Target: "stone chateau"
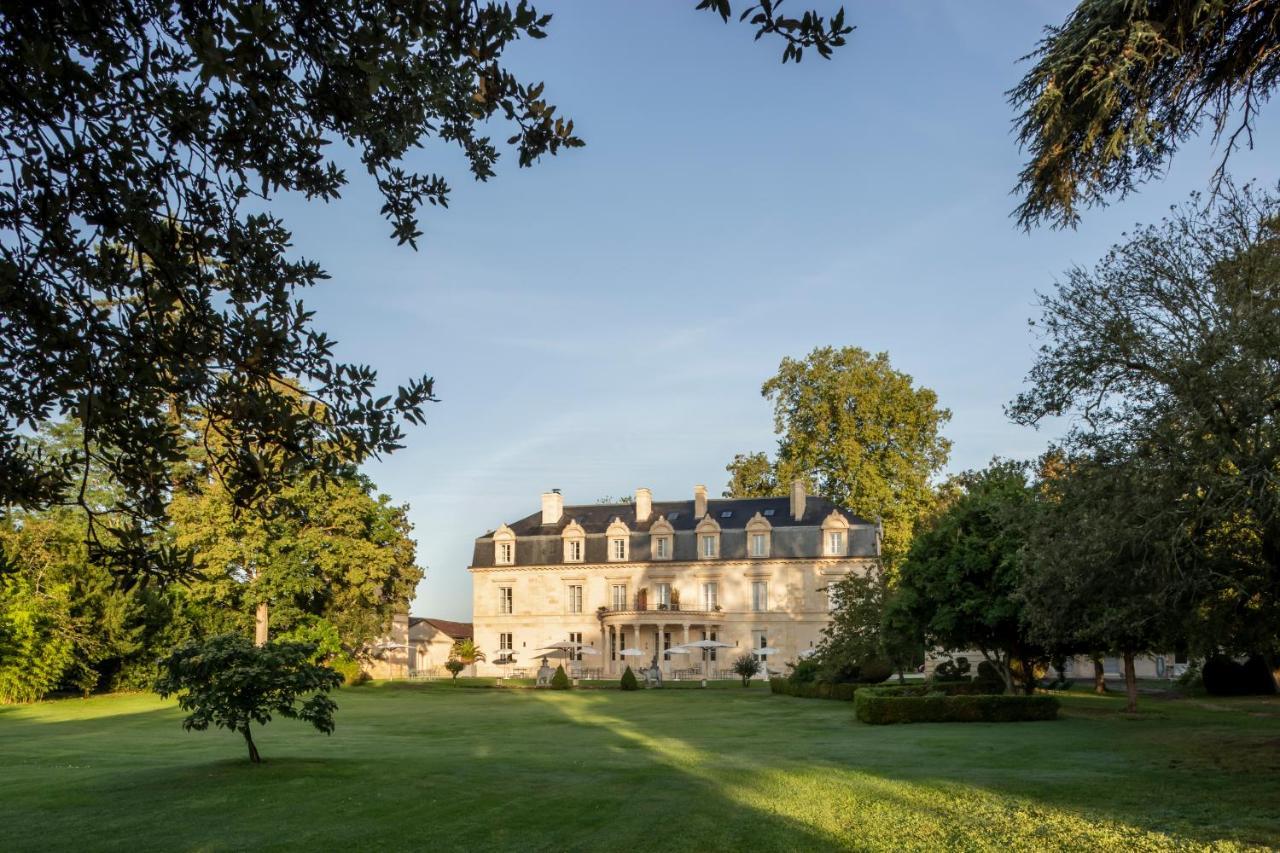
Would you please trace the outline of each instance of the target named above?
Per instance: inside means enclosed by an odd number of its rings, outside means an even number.
[[[648,665],[655,655],[668,678],[707,672],[708,677],[725,676],[735,657],[750,648],[777,648],[767,661],[771,672],[817,644],[833,604],[832,585],[847,573],[866,570],[880,557],[880,525],[856,516],[825,498],[807,495],[798,481],[787,498],[709,499],[705,486],[696,486],[691,500],[654,502],[649,489],[637,489],[633,503],[566,506],[558,489],[542,495],[540,511],[502,526],[476,539],[472,565],[474,638],[488,658],[479,675],[536,669],[542,655],[537,650],[555,642],[585,642],[599,653],[575,656],[569,665],[591,675],[618,676],[626,665]],[[704,638],[728,643],[731,647],[692,654],[667,653],[671,647]],[[621,656],[622,649],[639,649],[643,655]]]

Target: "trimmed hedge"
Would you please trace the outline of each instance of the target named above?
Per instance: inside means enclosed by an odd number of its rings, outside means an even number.
[[[775,694],[793,696],[801,698],[810,698],[831,699],[843,701],[852,701],[856,691],[861,685],[846,683],[839,683],[835,684],[820,682],[795,684],[786,679],[776,678],[770,680],[771,692]]]
[[[911,688],[877,688],[860,690],[855,697],[855,714],[861,722],[875,725],[926,722],[1009,722],[1051,720],[1056,718],[1061,703],[1054,697],[1039,695],[1027,696],[1009,695],[923,695],[887,691]]]

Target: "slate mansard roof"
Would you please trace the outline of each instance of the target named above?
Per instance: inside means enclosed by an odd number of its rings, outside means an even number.
[[[653,502],[649,520],[637,522],[634,503],[565,506],[560,521],[543,526],[541,510],[507,525],[517,537],[515,566],[564,564],[562,538],[565,527],[576,521],[586,533],[584,563],[607,563],[605,531],[615,519],[621,519],[631,531],[628,562],[650,561],[650,528],[660,517],[667,520],[674,532],[674,562],[697,560],[694,532],[700,520],[694,516],[694,500]],[[878,555],[878,524],[857,516],[824,497],[807,496],[804,514],[799,520],[791,518],[789,497],[707,500],[707,513],[721,528],[720,560],[745,559],[747,548],[746,524],[759,513],[772,525],[772,558],[811,558],[821,555],[821,524],[836,510],[850,523],[848,557],[873,557]],[[476,540],[472,567],[483,568],[496,566],[492,530]]]

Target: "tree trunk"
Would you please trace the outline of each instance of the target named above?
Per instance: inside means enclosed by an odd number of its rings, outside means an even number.
[[[1094,693],[1101,695],[1107,693],[1107,687],[1105,681],[1105,669],[1101,657],[1093,655],[1092,659],[1094,670]]]
[[[906,685],[904,670],[901,666],[897,670],[898,681],[900,685]]]
[[[255,620],[255,645],[262,646],[268,642],[269,636],[269,605],[265,602],[260,602],[257,606]]]
[[[1025,695],[1033,695],[1036,687],[1035,664],[1033,659],[1026,657],[1020,657],[1020,662],[1022,670],[1023,682],[1023,691]]]
[[[1126,650],[1123,654],[1127,702],[1125,710],[1131,713],[1137,711],[1137,701],[1138,697],[1134,659],[1134,653]]]
[[[242,730],[249,751],[249,755],[251,763],[262,763],[262,759],[252,738],[249,724],[246,724]]]

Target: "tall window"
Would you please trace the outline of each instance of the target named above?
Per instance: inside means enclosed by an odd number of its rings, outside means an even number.
[[[767,581],[753,581],[752,586],[752,607],[753,611],[762,612],[768,609]]]
[[[669,540],[666,536],[655,537],[654,543],[655,553],[655,559],[668,559],[670,555],[669,546]]]
[[[767,538],[766,534],[760,533],[753,533],[751,537],[751,553],[753,557],[762,557],[767,556]]]
[[[716,555],[716,543],[717,537],[713,535],[701,535],[702,556],[705,558],[714,558]]]
[[[656,583],[657,604],[661,607],[669,607],[671,603],[671,585],[668,583]]]
[[[622,561],[627,559],[627,540],[624,538],[614,538],[609,540],[610,554],[611,559],[615,561]]]
[[[627,586],[624,584],[614,584],[611,589],[612,593],[612,608],[615,610],[624,610],[628,609],[627,592]]]
[[[573,643],[582,644],[582,632],[571,632],[569,635],[569,641]],[[570,660],[580,661],[583,659],[583,655],[580,650],[576,650],[570,653]]]
[[[709,611],[714,610],[718,604],[718,582],[707,582],[702,584],[703,602],[703,609]]]
[[[830,531],[827,537],[828,555],[841,556],[845,553],[844,544],[844,533],[840,531]]]
[[[505,614],[513,614],[513,591],[511,587],[499,587],[500,613]]]
[[[618,651],[618,632],[616,628],[610,627],[608,632],[610,655],[610,660],[616,661],[618,657],[617,653]]]
[[[702,633],[702,639],[706,640],[717,641],[717,632],[713,631],[709,632],[705,630]],[[715,662],[717,659],[717,648],[711,648],[706,650],[707,654],[707,658],[709,662]]]
[[[499,657],[509,657],[514,649],[513,640],[513,634],[509,632],[499,633]]]
[[[663,632],[663,640],[662,644],[663,652],[663,659],[668,661],[671,659],[668,651],[671,647],[671,632]]]
[[[828,611],[835,611],[839,606],[839,598],[838,581],[833,579],[828,584],[826,589],[827,595]]]
[[[583,544],[581,540],[569,540],[567,544],[568,551],[567,556],[569,561],[577,562],[582,560],[582,548]]]
[[[570,613],[581,613],[583,605],[583,587],[580,585],[570,585],[568,588],[568,604]]]
[[[498,561],[500,564],[509,565],[513,563],[514,559],[514,543],[510,542],[500,542],[498,545]]]

